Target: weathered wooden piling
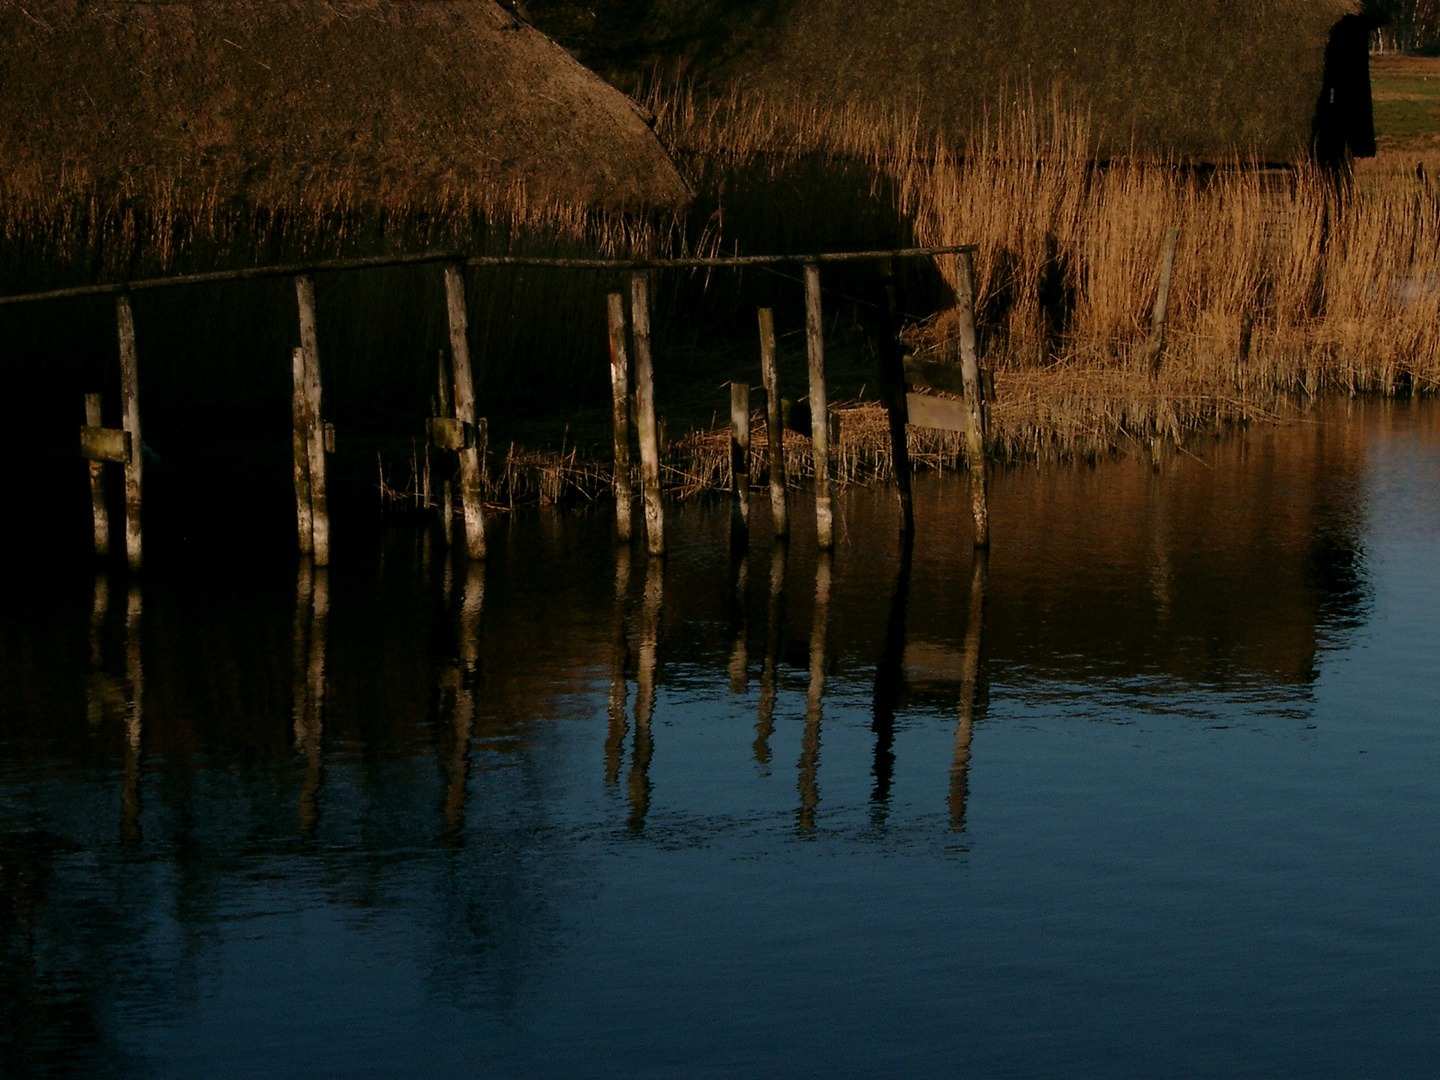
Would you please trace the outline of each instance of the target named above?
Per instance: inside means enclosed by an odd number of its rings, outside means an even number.
[[[448,420],[454,418],[454,385],[446,350],[440,349],[437,358],[437,397],[436,401],[437,419]],[[452,479],[448,467],[440,488],[437,515],[445,548],[453,547],[453,523],[454,515]],[[431,437],[432,444],[440,442],[432,430]],[[463,444],[463,428],[461,432]]]
[[[109,552],[109,523],[104,478],[104,462],[92,457],[88,462],[91,494],[95,552],[97,556],[106,556]],[[102,429],[101,398],[99,394],[87,394],[85,398],[86,424],[90,429]]]
[[[295,278],[301,344],[306,445],[312,542],[309,550],[317,567],[329,565],[329,526],[326,478],[325,445],[318,338],[313,279],[306,273]]]
[[[653,557],[665,554],[663,508],[660,485],[658,435],[656,423],[650,329],[649,276],[644,270],[631,274],[631,320],[636,360],[636,386],[635,390],[641,459],[641,473],[646,519],[648,550]]]
[[[730,386],[731,435],[731,473],[733,502],[732,521],[732,534],[738,537],[748,536],[750,492],[750,417],[749,386],[741,382],[732,382]]]
[[[782,401],[779,388],[773,313],[771,308],[759,308],[758,313],[762,376],[767,408],[767,453],[773,529],[777,538],[787,537],[789,532],[787,497],[787,481],[784,454],[784,422]]]
[[[900,504],[902,529],[908,534],[914,532],[914,513],[907,429],[909,420],[903,355],[898,334],[898,312],[895,281],[892,262],[887,258],[880,265],[880,290],[878,350],[879,368],[879,386],[889,425],[893,467]]]
[[[461,470],[461,496],[465,525],[466,551],[471,559],[484,559],[486,555],[481,478],[481,440],[476,407],[472,367],[468,343],[468,319],[465,294],[464,269],[462,264],[448,263],[444,272],[455,397],[455,416],[466,432],[475,432],[459,452]]]
[[[614,456],[614,494],[616,506],[616,540],[628,543],[632,536],[632,516],[633,502],[629,439],[629,368],[626,344],[624,298],[621,293],[608,293],[607,302],[612,398],[612,417]]]
[[[829,420],[824,371],[823,325],[819,265],[811,261],[804,266],[806,311],[807,349],[809,365],[809,397],[815,481],[817,545],[821,551],[832,550],[834,545],[832,493],[829,470]]]
[[[1152,314],[1151,335],[1147,352],[1149,364],[1152,375],[1158,374],[1161,365],[1165,344],[1166,323],[1168,316],[1168,305],[1180,228],[1172,226],[1167,231],[1162,254],[1157,292]]]
[[[298,544],[301,555],[313,554],[313,525],[309,473],[309,435],[306,386],[307,374],[306,354],[303,346],[292,350],[292,450],[293,478],[296,501]]]
[[[974,543],[976,547],[988,547],[989,540],[987,474],[985,455],[985,410],[979,366],[976,326],[973,257],[969,251],[962,251],[955,256],[956,298],[963,388],[968,417],[966,432],[966,448],[971,484],[972,511],[974,520]]]
[[[125,461],[126,551],[128,565],[133,572],[142,567],[142,534],[141,511],[143,464],[143,445],[138,398],[138,359],[133,314],[129,294],[122,294],[116,297],[117,328],[119,344],[122,427],[129,437],[130,447]]]

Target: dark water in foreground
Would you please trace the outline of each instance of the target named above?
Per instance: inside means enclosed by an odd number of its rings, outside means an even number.
[[[1440,1068],[1440,421],[1435,409],[1375,406],[1207,445],[1154,471],[1134,463],[1001,473],[994,494],[995,547],[987,565],[971,561],[963,484],[935,476],[922,483],[914,559],[901,559],[886,491],[857,489],[843,496],[843,545],[829,567],[803,534],[777,559],[759,529],[747,561],[730,561],[725,512],[687,506],[674,516],[668,566],[615,558],[601,514],[498,522],[489,567],[471,574],[409,531],[341,541],[334,567],[311,581],[288,560],[211,562],[177,547],[134,589],[61,558],[14,567],[0,621],[0,1049],[7,1075],[879,1076],[1426,1076]]]

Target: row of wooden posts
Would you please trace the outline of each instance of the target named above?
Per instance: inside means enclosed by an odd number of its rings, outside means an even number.
[[[976,339],[974,282],[971,247],[850,253],[797,259],[754,257],[662,261],[648,264],[593,260],[467,260],[472,264],[513,263],[581,268],[630,267],[627,327],[626,297],[618,291],[607,296],[612,386],[617,540],[628,543],[633,533],[630,446],[632,384],[647,546],[651,555],[664,555],[665,543],[651,337],[651,275],[656,267],[740,266],[795,260],[803,264],[808,368],[808,427],[813,449],[817,546],[828,551],[835,543],[821,293],[821,262],[873,259],[881,266],[880,387],[889,418],[902,528],[908,536],[915,529],[906,427],[913,425],[964,432],[970,472],[976,546],[989,542],[984,443],[987,413]],[[487,426],[477,412],[468,336],[464,260],[444,264],[449,343],[448,360],[442,352],[435,409],[427,435],[437,448],[457,455],[465,553],[473,560],[486,558],[482,481]],[[301,344],[292,353],[292,449],[299,550],[320,567],[329,564],[330,530],[326,482],[326,454],[334,449],[334,427],[324,422],[313,274],[294,274]],[[144,456],[140,422],[135,325],[129,292],[115,295],[119,343],[122,427],[103,427],[99,394],[86,395],[86,423],[81,430],[81,454],[89,459],[95,550],[103,556],[111,549],[104,464],[122,464],[125,484],[125,547],[131,569],[142,565],[141,499]],[[960,363],[913,360],[901,354],[892,259],[917,255],[954,257]],[[758,311],[762,384],[766,392],[769,486],[775,536],[790,534],[782,432],[787,428],[779,391],[773,311],[764,307]],[[750,414],[748,381],[731,382],[732,476],[736,526],[748,530]],[[454,495],[447,481],[441,499],[442,528],[450,542]],[[387,264],[371,259],[323,266],[328,270]],[[66,295],[110,291],[111,287],[66,291]],[[219,280],[214,274],[170,280]]]

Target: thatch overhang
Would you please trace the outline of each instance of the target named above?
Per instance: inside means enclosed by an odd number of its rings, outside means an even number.
[[[1317,107],[1328,90],[1327,49],[1341,20],[1348,16],[1363,36],[1359,0],[1117,0],[1101,3],[1048,0],[780,0],[726,41],[713,40],[685,58],[695,72],[717,89],[738,88],[788,108],[843,106],[918,113],[922,123],[941,127],[962,144],[1006,102],[1032,95],[1044,106],[1054,95],[1088,113],[1101,152],[1220,162],[1242,157],[1277,163],[1302,160],[1310,154]],[[1365,113],[1368,117],[1368,76],[1364,78]]]
[[[486,0],[0,0],[0,198],[16,203],[51,200],[58,189],[177,211],[233,206],[403,213],[417,209],[501,209],[524,217],[541,205],[565,206],[571,211],[676,209],[688,203],[691,193],[635,103],[587,70],[539,31]]]

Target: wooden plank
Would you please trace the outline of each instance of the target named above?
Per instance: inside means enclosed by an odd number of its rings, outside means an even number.
[[[748,535],[750,491],[750,414],[749,385],[739,382],[731,382],[730,406],[732,431],[731,452],[731,470],[733,503],[732,534],[741,537]]]
[[[307,274],[295,278],[303,365],[302,375],[305,411],[305,425],[310,494],[313,560],[317,567],[327,566],[329,559],[329,527],[321,377],[313,280]]]
[[[110,462],[124,464],[128,462],[133,451],[130,433],[122,429],[114,429],[88,424],[80,428],[81,456],[97,467],[104,462]],[[97,399],[96,416],[98,421],[98,395],[86,395]],[[103,475],[92,470],[92,475],[98,476]]]
[[[965,394],[965,403],[969,411],[968,425],[965,429],[967,456],[970,474],[975,547],[985,547],[989,545],[987,476],[984,440],[986,428],[983,397],[981,387],[976,327],[973,258],[970,252],[961,252],[956,257],[955,267],[957,312],[962,375]]]
[[[122,426],[129,436],[131,450],[125,461],[126,545],[127,561],[131,570],[138,571],[142,565],[141,505],[143,470],[143,446],[138,399],[138,359],[133,314],[129,294],[122,294],[116,298],[117,328],[119,343]]]
[[[86,430],[101,430],[102,418],[100,394],[87,394],[85,398],[86,426],[81,432],[82,454],[90,458],[88,466],[92,503],[92,513],[95,551],[97,556],[106,556],[109,552],[109,523],[104,478],[103,459],[93,458],[86,451]],[[128,460],[130,449],[128,441],[122,439],[123,460]]]
[[[819,267],[816,262],[805,263],[804,274],[806,305],[807,354],[809,367],[809,399],[811,411],[811,429],[815,483],[817,545],[821,551],[832,550],[834,545],[832,495],[829,471],[829,429],[824,367],[823,323],[821,301]]]
[[[641,472],[647,529],[648,549],[651,555],[658,556],[665,553],[663,508],[659,475],[658,436],[656,422],[650,332],[650,306],[648,273],[641,271],[631,275],[631,315],[636,364],[636,397],[641,457]]]
[[[766,395],[767,419],[767,458],[773,529],[777,538],[788,536],[787,480],[783,448],[783,405],[779,390],[773,312],[771,308],[759,308],[758,313],[762,376],[762,380]]]
[[[963,401],[911,392],[906,395],[908,422],[914,426],[928,429],[961,432],[968,432],[970,428],[970,413],[968,405]]]
[[[626,345],[624,298],[621,293],[615,292],[607,295],[607,316],[609,336],[614,460],[613,488],[616,507],[616,541],[628,543],[632,536],[632,518],[633,500],[629,441],[630,411],[629,366]]]
[[[306,377],[305,351],[302,346],[292,350],[292,457],[293,479],[296,501],[298,543],[300,554],[307,555],[313,553],[313,524],[309,475],[309,456],[305,385]]]
[[[455,397],[455,415],[458,420],[475,428],[478,434],[473,372],[468,342],[468,323],[463,266],[452,262],[445,267],[445,283]],[[463,508],[467,554],[474,559],[484,559],[486,554],[481,477],[481,451],[477,444],[459,451],[461,470],[461,499]]]

